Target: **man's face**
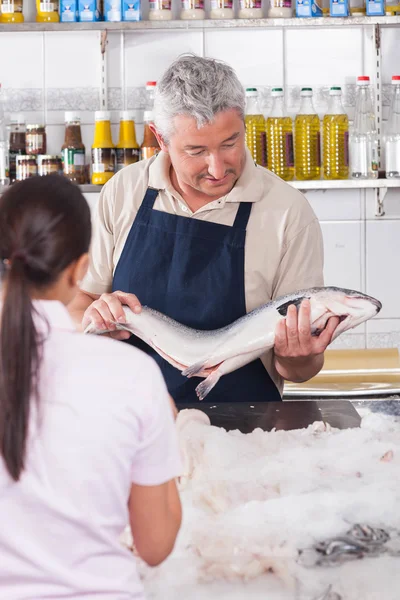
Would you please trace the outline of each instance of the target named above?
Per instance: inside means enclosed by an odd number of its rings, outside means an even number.
[[[245,162],[245,125],[236,110],[227,110],[217,114],[213,122],[198,129],[195,119],[188,116],[180,115],[174,118],[174,131],[167,146],[162,148],[170,154],[172,166],[177,176],[179,184],[188,186],[212,198],[219,198],[230,192],[243,170]]]

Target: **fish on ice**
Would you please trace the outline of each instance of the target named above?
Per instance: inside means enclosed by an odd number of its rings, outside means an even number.
[[[319,335],[325,328],[329,319],[335,316],[341,319],[332,339],[373,317],[381,310],[381,303],[376,299],[357,291],[333,287],[322,287],[303,290],[279,298],[255,309],[227,326],[214,330],[198,330],[185,326],[153,309],[143,306],[141,313],[137,314],[124,305],[126,323],[115,323],[116,329],[128,331],[141,339],[172,365],[181,371],[183,376],[205,378],[195,389],[200,400],[204,399],[222,376],[236,370],[260,357],[274,346],[276,326],[280,320],[286,318],[288,307],[294,304],[298,309],[304,299],[309,299],[311,307],[311,335]],[[85,328],[85,333],[104,334],[111,330],[97,330],[92,322]]]

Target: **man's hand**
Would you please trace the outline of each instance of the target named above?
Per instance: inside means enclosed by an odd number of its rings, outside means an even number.
[[[276,329],[274,350],[275,356],[275,365],[278,372],[285,380],[296,382],[306,381],[316,375],[321,369],[323,365],[323,354],[327,347],[331,343],[333,334],[340,321],[336,316],[330,318],[324,331],[318,336],[311,336],[310,314],[311,308],[309,300],[304,300],[301,305],[298,314],[295,305],[289,305],[286,318],[279,322]]]
[[[98,299],[93,302],[85,312],[83,318],[82,323],[83,331],[92,321],[96,328],[104,330],[112,330],[109,335],[115,339],[122,340],[128,339],[132,333],[125,331],[117,331],[116,327],[112,321],[123,323],[126,321],[123,309],[123,305],[127,305],[134,313],[140,313],[142,307],[138,299],[135,295],[119,291],[102,294]]]

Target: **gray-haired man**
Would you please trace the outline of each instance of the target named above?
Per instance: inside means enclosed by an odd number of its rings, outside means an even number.
[[[202,329],[213,329],[226,325],[258,306],[288,292],[323,284],[323,250],[319,224],[306,199],[297,191],[262,167],[255,165],[245,145],[245,97],[243,88],[233,70],[226,64],[210,59],[184,55],[171,65],[159,83],[154,108],[154,130],[162,151],[158,156],[126,168],[115,176],[102,190],[95,220],[90,269],[70,310],[84,326],[92,319],[98,327],[110,327],[110,319],[123,319],[122,305],[126,304],[138,312],[144,303],[191,327]],[[323,353],[338,322],[333,318],[319,339],[311,336],[309,322],[309,304],[303,303],[298,316],[295,307],[290,307],[287,319],[278,326],[274,351],[224,377],[208,396],[210,402],[280,400],[283,380],[302,381],[314,376],[323,366]],[[132,336],[128,341],[154,356],[162,369],[169,391],[177,402],[196,402],[195,387],[200,381],[196,378],[188,379],[141,341]],[[115,331],[117,339],[127,339],[130,334]]]

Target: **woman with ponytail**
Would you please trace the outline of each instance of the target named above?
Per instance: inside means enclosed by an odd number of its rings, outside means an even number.
[[[143,560],[153,565],[160,563],[172,550],[181,520],[180,504],[174,479],[180,474],[180,462],[170,401],[164,381],[156,364],[143,353],[126,345],[77,332],[66,308],[78,290],[78,283],[86,273],[91,235],[90,210],[78,187],[57,174],[16,183],[0,199],[0,515],[0,594],[8,600],[70,599],[75,598],[114,600],[143,599],[143,592],[132,555],[118,542],[123,529],[130,523],[137,551]]]

